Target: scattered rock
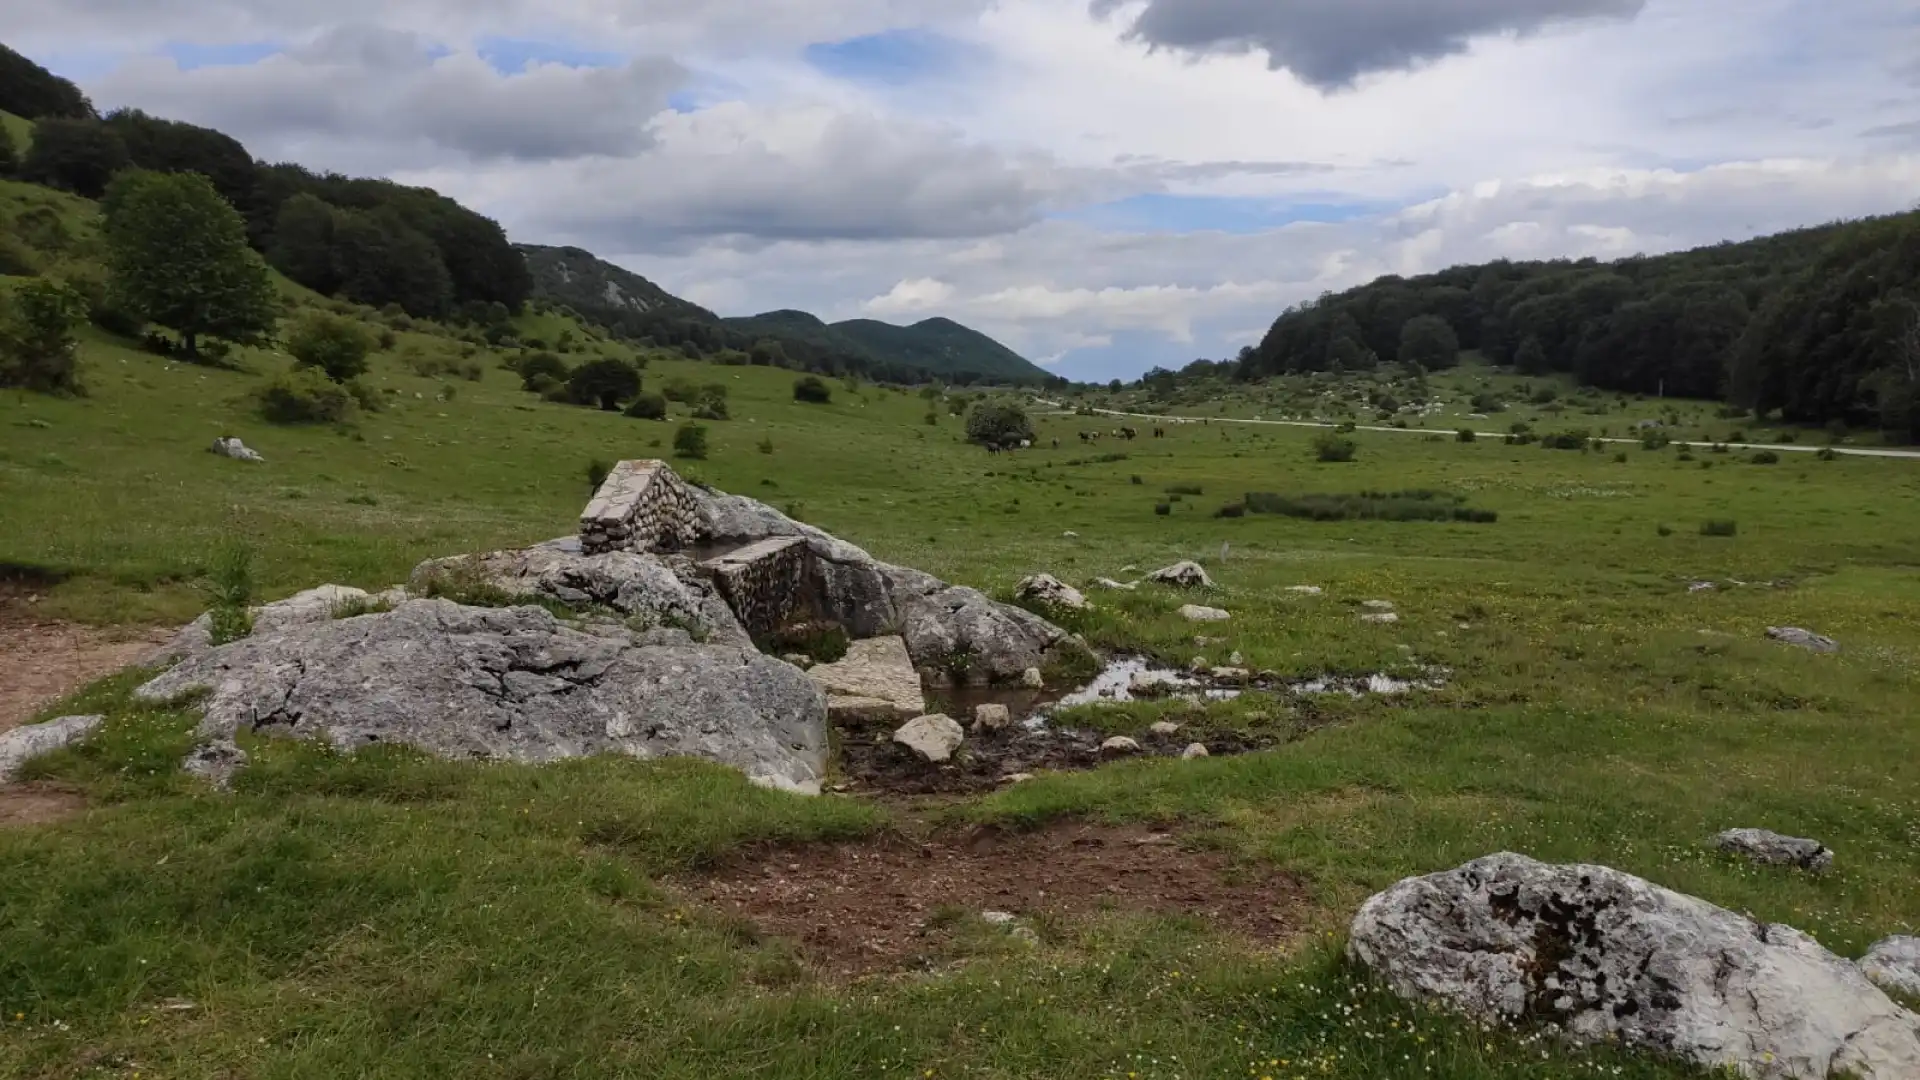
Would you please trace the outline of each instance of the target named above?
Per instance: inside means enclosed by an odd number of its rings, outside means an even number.
[[[1223,666],[1210,669],[1209,676],[1216,682],[1234,684],[1244,683],[1252,679],[1252,673],[1244,668]]]
[[[1182,683],[1176,677],[1166,672],[1153,670],[1135,672],[1129,680],[1128,693],[1135,699],[1153,699],[1169,695],[1179,688]]]
[[[1037,574],[1024,579],[1016,585],[1015,594],[1018,599],[1040,604],[1044,606],[1082,612],[1091,606],[1082,593],[1049,574]]]
[[[1369,600],[1363,602],[1362,607],[1371,611],[1377,611],[1388,612],[1396,610],[1393,602],[1382,600]]]
[[[1076,531],[1068,530],[1063,533],[1063,538],[1071,540],[1075,539],[1079,539],[1079,535]]]
[[[264,457],[254,450],[246,446],[242,440],[236,437],[222,437],[215,440],[209,450],[214,454],[234,460],[252,463],[264,463]]]
[[[1032,927],[1024,925],[1015,925],[1009,929],[1008,933],[1010,937],[1030,947],[1038,947],[1041,943],[1038,933]]]
[[[1100,577],[1092,582],[1093,586],[1104,589],[1118,591],[1136,591],[1139,583],[1123,583],[1110,578]]]
[[[1192,604],[1179,608],[1179,614],[1189,621],[1210,622],[1228,621],[1231,617],[1230,613],[1222,609]]]
[[[1389,611],[1387,612],[1369,612],[1361,615],[1361,621],[1372,624],[1387,625],[1399,623],[1400,619],[1397,613]]]
[[[1210,670],[1212,665],[1209,659],[1204,656],[1195,656],[1189,664],[1188,670],[1195,674],[1203,674]]]
[[[1137,754],[1141,752],[1141,748],[1138,742],[1134,739],[1122,736],[1116,736],[1103,742],[1100,749],[1103,755],[1117,756]]]
[[[23,726],[0,734],[0,783],[11,782],[22,766],[32,759],[56,751],[85,738],[98,728],[105,718],[98,715],[77,715],[64,717],[38,724]]]
[[[1044,675],[1039,667],[1029,667],[1022,672],[1021,679],[1021,685],[1028,689],[1044,689]]]
[[[1234,651],[1230,655],[1227,662],[1229,667],[1244,667],[1246,662],[1242,653],[1238,651]]]
[[[217,781],[245,760],[233,743],[238,732],[323,738],[344,752],[372,744],[402,744],[448,758],[544,762],[611,752],[636,757],[693,756],[733,766],[765,783],[795,791],[817,791],[827,752],[825,699],[802,671],[756,652],[720,646],[644,646],[617,632],[590,634],[567,627],[541,608],[470,608],[442,600],[416,600],[391,612],[293,626],[241,640],[189,660],[136,690],[137,699],[167,701],[199,688],[209,689],[199,734],[207,744],[188,767]]]
[[[1192,561],[1183,561],[1156,571],[1148,576],[1148,580],[1181,588],[1211,588],[1214,584],[1202,566]]]
[[[1193,640],[1196,648],[1206,648],[1224,643],[1228,639],[1204,636],[1196,636]]]
[[[1011,913],[999,911],[986,911],[981,914],[982,920],[990,925],[1005,926],[1013,924],[1016,920],[1016,916]]]
[[[949,761],[965,740],[964,731],[958,723],[941,713],[914,718],[894,733],[892,741],[911,750],[927,761],[935,764]]]
[[[919,672],[915,668],[903,638],[889,637],[852,642],[845,656],[837,663],[814,666],[807,674],[826,696],[829,714],[835,721],[890,723],[925,715],[927,710]]]
[[[974,725],[975,731],[994,732],[1004,730],[1012,724],[1010,709],[1004,704],[982,704],[975,708]]]
[[[1210,757],[1209,752],[1206,746],[1200,743],[1192,743],[1181,753],[1182,760],[1193,760]]]
[[[1307,596],[1320,596],[1324,594],[1323,587],[1302,585],[1298,586],[1289,587],[1286,591],[1300,595]]]
[[[1033,773],[1019,772],[1004,776],[1000,779],[1000,783],[1007,785],[1015,785],[1031,781],[1035,778]]]
[[[1839,652],[1839,645],[1833,639],[1796,627],[1769,627],[1766,634],[1772,640],[1818,653],[1829,654]]]
[[[1717,587],[1715,583],[1710,581],[1696,581],[1689,584],[1689,593],[1696,593],[1708,591],[1714,591]]]
[[[1834,853],[1816,840],[1789,837],[1761,829],[1732,829],[1716,836],[1716,846],[1724,852],[1740,855],[1757,864],[1790,866],[1821,873],[1831,868]]]
[[[805,670],[812,668],[814,664],[812,657],[804,654],[793,653],[784,655],[780,658],[787,663]]]
[[[1477,860],[1454,870],[1403,881],[1365,902],[1351,928],[1349,954],[1404,997],[1437,1000],[1485,1020],[1550,1020],[1580,1040],[1612,1040],[1672,1054],[1705,1068],[1728,1067],[1755,1077],[1822,1080],[1848,1069],[1865,1080],[1920,1077],[1920,1019],[1895,1005],[1856,968],[1789,926],[1764,924],[1604,866],[1554,866],[1505,852]]]
[[[1884,989],[1920,998],[1920,937],[1906,936],[1892,936],[1877,942],[1858,963],[1861,970],[1873,982]]]
[[[1175,736],[1181,729],[1182,725],[1168,721],[1161,721],[1153,724],[1148,729],[1150,734],[1156,737],[1165,738]]]

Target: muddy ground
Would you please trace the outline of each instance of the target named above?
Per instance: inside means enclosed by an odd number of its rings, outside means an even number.
[[[1223,854],[1194,846],[1192,838],[1147,828],[1063,821],[1030,832],[980,827],[917,840],[894,834],[860,842],[765,849],[742,856],[711,875],[673,883],[686,898],[748,922],[759,934],[793,941],[811,967],[841,977],[926,969],[951,961],[955,939],[981,929],[983,912],[1002,912],[1017,918],[1007,931],[1053,925],[1110,911],[1195,918],[1214,930],[1269,944],[1299,933],[1307,904],[1300,879],[1271,868],[1236,866]]]
[[[892,741],[889,730],[839,729],[839,773],[845,792],[907,795],[968,794],[990,791],[1009,782],[1010,777],[1047,771],[1084,771],[1118,759],[1100,751],[1107,734],[1049,727],[1033,730],[1018,727],[992,734],[971,733],[954,761],[935,765]],[[1229,756],[1270,748],[1285,740],[1279,735],[1263,737],[1231,732],[1183,733],[1159,737],[1144,732],[1134,737],[1144,756],[1177,757],[1194,741],[1206,746],[1210,756]]]

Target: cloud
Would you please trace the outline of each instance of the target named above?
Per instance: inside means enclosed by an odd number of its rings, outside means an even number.
[[[1265,50],[1271,67],[1288,69],[1305,82],[1325,90],[1350,86],[1365,73],[1411,69],[1429,61],[1465,52],[1475,38],[1508,33],[1527,34],[1567,21],[1595,18],[1633,18],[1643,9],[1646,0],[1149,0],[1130,23],[1129,35],[1154,45],[1199,53]],[[1104,16],[1131,4],[1131,0],[1093,0],[1092,10]]]
[[[647,120],[668,107],[668,96],[688,75],[678,63],[662,57],[639,57],[609,69],[531,62],[515,73],[503,73],[473,52],[450,52],[411,32],[365,25],[338,27],[251,64],[184,67],[166,56],[139,56],[87,87],[102,106],[133,105],[153,113],[212,126],[242,139],[258,156],[319,158],[311,164],[370,167],[380,171],[454,156],[468,161],[551,160],[590,154],[628,154],[644,150],[653,140]]]

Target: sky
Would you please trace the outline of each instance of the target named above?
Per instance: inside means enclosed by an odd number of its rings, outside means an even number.
[[[1653,253],[1920,206],[1920,5],[1910,0],[329,0],[8,0],[7,43],[81,84],[102,109],[126,105],[228,131],[259,157],[428,185],[498,219],[516,241],[579,245],[726,315],[796,307],[828,318],[959,319],[1070,379],[1101,380],[1237,354],[1290,305],[1388,273],[1413,274],[1494,258],[1605,257]]]

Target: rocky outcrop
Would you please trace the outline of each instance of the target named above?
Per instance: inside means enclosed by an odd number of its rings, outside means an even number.
[[[443,593],[456,599],[473,589],[493,590],[505,598],[558,604],[577,610],[600,608],[649,625],[679,627],[703,642],[746,648],[752,645],[750,637],[719,591],[687,559],[621,551],[587,555],[576,539],[562,538],[529,548],[430,560],[416,567],[409,579],[409,590],[419,594]]]
[[[1920,937],[1906,936],[1893,936],[1877,942],[1858,963],[1861,970],[1871,981],[1884,989],[1920,999]]]
[[[216,439],[210,448],[211,453],[234,460],[251,463],[264,463],[264,457],[248,446],[238,437],[224,436]]]
[[[43,723],[19,727],[0,734],[0,783],[10,782],[28,761],[63,748],[85,738],[98,728],[105,718],[98,715],[66,716]]]
[[[254,635],[272,634],[291,627],[328,621],[341,614],[363,609],[396,606],[408,598],[407,590],[397,587],[375,595],[358,588],[328,584],[309,589],[282,600],[250,609]],[[212,616],[204,614],[177,632],[174,637],[146,660],[148,666],[199,656],[212,648]]]
[[[896,722],[925,715],[927,708],[921,684],[903,639],[895,636],[854,642],[840,661],[811,668],[807,674],[826,695],[830,717],[843,723]]]
[[[1833,852],[1817,840],[1789,837],[1761,829],[1732,829],[1719,834],[1714,842],[1721,851],[1741,856],[1757,864],[1795,867],[1815,872],[1824,872],[1832,867]]]
[[[1211,588],[1213,583],[1204,568],[1192,561],[1183,561],[1156,571],[1149,575],[1147,580],[1180,588],[1192,589],[1197,588]]]
[[[568,628],[540,607],[473,608],[441,600],[418,600],[384,613],[292,626],[253,636],[195,657],[138,689],[141,700],[169,700],[202,687],[208,691],[200,734],[214,748],[199,755],[216,780],[238,731],[325,739],[343,752],[378,743],[400,743],[446,758],[540,762],[609,753],[639,757],[692,756],[737,767],[758,782],[790,790],[817,791],[827,755],[825,699],[802,671],[751,650],[711,645],[643,643],[645,638],[614,628],[591,634]]]
[[[1790,927],[1759,922],[1609,868],[1588,865],[1554,866],[1514,854],[1498,854],[1446,872],[1401,882],[1367,901],[1352,924],[1348,953],[1404,997],[1439,1001],[1484,1019],[1553,1021],[1577,1039],[1612,1040],[1673,1055],[1704,1067],[1730,1067],[1751,1077],[1826,1080],[1850,1071],[1862,1080],[1920,1077],[1920,1018],[1895,1005],[1856,968]]]
[[[1014,595],[1020,601],[1039,605],[1044,608],[1080,611],[1088,609],[1090,605],[1082,593],[1049,574],[1038,574],[1023,579],[1016,585]]]

